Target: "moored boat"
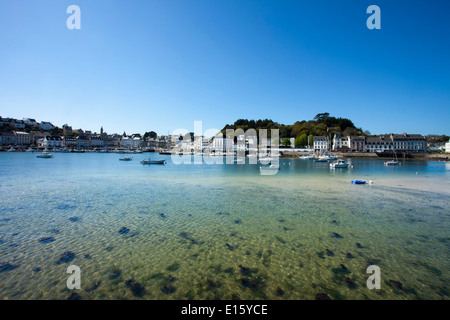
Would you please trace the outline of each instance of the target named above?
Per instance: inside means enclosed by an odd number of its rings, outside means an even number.
[[[280,169],[278,165],[276,165],[272,164],[272,165],[265,167],[260,167],[260,171],[278,171]]]
[[[311,160],[316,159],[316,156],[314,155],[309,154],[305,154],[301,156],[299,156],[299,159],[306,160]]]
[[[330,168],[348,168],[349,164],[347,163],[343,160],[339,160],[330,164]]]
[[[401,165],[401,162],[400,162],[396,160],[390,160],[392,161],[388,161],[384,162],[384,165],[387,166],[397,166]]]
[[[44,152],[36,156],[38,158],[53,158],[53,155],[49,153],[44,151]]]
[[[143,159],[141,162],[141,164],[146,165],[156,164],[159,165],[163,165],[167,162],[166,161],[165,159],[155,160],[151,160],[150,156],[149,159]]]

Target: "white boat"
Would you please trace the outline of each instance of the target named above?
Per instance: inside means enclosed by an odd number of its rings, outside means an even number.
[[[14,152],[18,151],[11,146],[10,149],[7,150],[7,152]]]
[[[38,158],[53,158],[53,155],[49,153],[44,151],[43,153],[36,156]]]
[[[27,149],[26,152],[34,152],[34,151],[31,147]]]
[[[264,165],[270,164],[270,163],[275,161],[275,159],[270,157],[263,157],[265,158],[261,158],[260,157],[259,162],[261,162],[261,164],[266,164]]]
[[[350,165],[343,160],[339,160],[330,164],[330,168],[346,168]]]
[[[278,171],[280,169],[278,165],[273,165],[273,164],[267,167],[260,167],[260,171]]]
[[[395,148],[394,150],[394,156],[393,160],[388,161],[384,162],[385,166],[397,166],[401,165],[401,162],[399,162],[397,156]]]
[[[391,161],[384,162],[385,166],[397,166],[401,165],[401,162],[395,160],[391,160]]]
[[[299,156],[299,159],[307,160],[311,160],[316,159],[316,156],[314,155],[309,154],[305,154],[301,156]]]
[[[320,156],[316,158],[315,158],[314,162],[328,162],[330,159],[326,156]]]

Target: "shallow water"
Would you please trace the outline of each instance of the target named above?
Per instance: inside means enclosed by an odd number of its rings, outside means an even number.
[[[72,264],[80,266],[82,289],[75,291],[85,299],[313,299],[317,293],[324,292],[334,299],[449,299],[450,238],[449,197],[450,166],[443,162],[408,162],[400,167],[385,167],[382,160],[352,160],[353,169],[330,170],[326,164],[296,159],[281,159],[279,173],[273,176],[260,176],[258,165],[174,165],[169,156],[152,154],[152,158],[167,158],[166,166],[143,166],[138,162],[148,155],[134,155],[134,161],[122,162],[117,154],[72,154],[56,153],[54,159],[37,159],[33,153],[0,153],[0,262],[9,263],[12,267],[0,272],[0,299],[66,299],[72,292],[66,288],[67,267]],[[381,270],[381,290],[369,290],[366,286],[368,265],[378,265]],[[124,282],[130,279],[138,281],[146,290],[141,297],[134,295]],[[55,263],[67,250],[75,254],[74,260],[63,263]],[[373,185],[351,185],[351,179],[373,180]],[[43,237],[53,237],[55,241],[46,243],[37,241]],[[401,281],[402,289],[396,288],[389,280]],[[122,227],[129,228],[128,232],[118,233]]]

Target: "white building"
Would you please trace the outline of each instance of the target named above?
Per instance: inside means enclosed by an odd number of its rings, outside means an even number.
[[[446,153],[450,153],[450,139],[449,142],[445,144],[445,151]]]
[[[43,131],[48,131],[54,128],[54,127],[50,122],[46,122],[42,121],[40,123],[40,129],[45,130]]]
[[[61,137],[57,136],[51,137],[52,136],[47,136],[43,139],[41,147],[51,148],[55,148],[54,147],[58,148],[62,148],[63,146],[63,140]]]
[[[394,144],[394,148],[401,151],[415,153],[422,153],[427,151],[427,142],[425,137],[421,135],[417,134],[408,134],[405,133],[401,134],[390,134],[390,137]]]
[[[123,148],[132,149],[136,149],[142,147],[142,139],[139,137],[125,136],[123,136],[121,140],[121,145]]]
[[[90,146],[93,148],[101,148],[105,146],[104,140],[99,136],[91,136],[90,139]]]
[[[341,136],[339,132],[335,134],[333,138],[333,143],[332,150],[335,151],[339,151],[343,149],[347,149],[348,151],[350,144],[349,138],[348,136],[344,137]]]
[[[14,128],[19,129],[24,129],[25,127],[25,122],[21,120],[14,120]]]
[[[223,136],[217,135],[219,136],[214,137],[210,145],[211,148],[217,152],[232,152],[234,149],[233,139],[231,138],[224,138]]]
[[[329,140],[328,137],[324,136],[315,136],[314,139],[314,151],[319,152],[323,151],[327,151],[328,149]]]
[[[26,125],[33,126],[37,125],[37,123],[35,119],[27,118],[23,118],[23,120]]]

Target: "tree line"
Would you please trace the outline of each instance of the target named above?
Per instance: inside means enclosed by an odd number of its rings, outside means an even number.
[[[290,125],[281,124],[270,119],[258,120],[239,119],[232,124],[225,125],[221,132],[225,134],[227,129],[242,129],[245,131],[249,129],[255,129],[258,134],[260,129],[267,129],[268,138],[270,138],[270,129],[279,129],[279,137],[282,141],[282,145],[289,146],[291,143],[289,138],[295,138],[294,146],[312,146],[314,136],[332,136],[339,131],[344,136],[351,135],[366,136],[371,134],[367,131],[363,132],[361,128],[357,128],[350,119],[338,117],[330,116],[330,113],[318,113],[313,120],[296,121],[294,124]]]

